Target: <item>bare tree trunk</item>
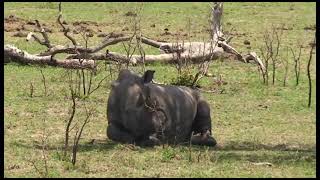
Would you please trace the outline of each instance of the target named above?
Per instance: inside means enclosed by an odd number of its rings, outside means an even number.
[[[218,38],[223,36],[222,29],[222,23],[223,6],[223,2],[213,2],[213,5],[211,7],[212,11],[211,30],[211,38],[212,40],[217,41],[219,40],[220,39]]]

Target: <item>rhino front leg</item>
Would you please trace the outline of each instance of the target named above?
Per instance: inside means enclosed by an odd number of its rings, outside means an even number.
[[[134,142],[134,136],[132,135],[124,129],[112,123],[108,125],[107,130],[107,134],[108,138],[114,141],[120,142],[122,143],[126,143],[133,144]]]
[[[137,141],[137,145],[142,146],[153,147],[151,146],[160,145],[161,143],[161,141],[157,138],[156,134],[153,134],[147,137],[144,137]]]

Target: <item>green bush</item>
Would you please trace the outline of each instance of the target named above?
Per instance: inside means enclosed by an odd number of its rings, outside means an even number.
[[[174,85],[183,86],[191,87],[194,80],[194,75],[192,74],[187,70],[182,70],[180,74],[176,77],[172,79],[170,84]]]

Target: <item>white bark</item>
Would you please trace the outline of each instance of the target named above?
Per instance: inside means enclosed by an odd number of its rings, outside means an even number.
[[[84,60],[81,62],[77,59],[60,60],[56,59],[51,56],[38,56],[30,54],[28,52],[20,50],[14,46],[10,45],[5,45],[4,48],[4,62],[8,62],[12,61],[20,63],[29,64],[40,64],[45,65],[56,66],[66,68],[80,68],[93,69],[97,66],[93,60]]]
[[[58,22],[63,29],[64,34],[72,43],[72,45],[52,45],[50,42],[46,33],[37,20],[37,26],[43,36],[43,40],[42,40],[32,33],[28,34],[27,40],[33,39],[42,45],[47,46],[48,50],[37,55],[32,55],[13,46],[7,44],[4,48],[5,52],[6,61],[13,61],[25,63],[42,64],[70,68],[96,68],[95,60],[104,60],[115,61],[123,63],[130,63],[134,64],[143,62],[148,63],[158,62],[173,63],[179,63],[186,60],[195,63],[199,63],[216,59],[220,57],[228,57],[230,54],[235,55],[237,60],[247,63],[252,61],[258,64],[263,72],[265,69],[264,65],[255,52],[246,55],[242,55],[234,48],[228,44],[222,37],[223,36],[221,24],[223,11],[223,2],[215,2],[211,8],[212,12],[211,33],[211,38],[210,42],[180,42],[176,43],[160,42],[142,36],[110,38],[94,47],[90,47],[86,48],[78,45],[75,39],[68,34],[70,28],[66,28],[61,21],[61,7],[59,6],[60,13],[58,18]],[[156,55],[145,55],[144,60],[142,55],[132,55],[129,60],[126,55],[114,52],[99,53],[103,49],[110,45],[116,44],[120,42],[132,40],[132,38],[137,38],[137,41],[158,48],[164,54]],[[64,53],[70,54],[65,60],[59,60],[54,58],[55,54]],[[77,59],[91,59],[81,62]]]

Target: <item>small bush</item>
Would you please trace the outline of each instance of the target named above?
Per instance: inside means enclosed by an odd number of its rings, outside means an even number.
[[[194,75],[189,72],[190,71],[184,70],[178,75],[179,76],[172,79],[170,84],[174,85],[183,86],[191,87],[193,83],[194,79]]]
[[[176,155],[175,149],[169,146],[170,147],[166,147],[168,148],[163,149],[162,156],[162,161],[166,161],[165,162],[170,160],[174,158]]]

